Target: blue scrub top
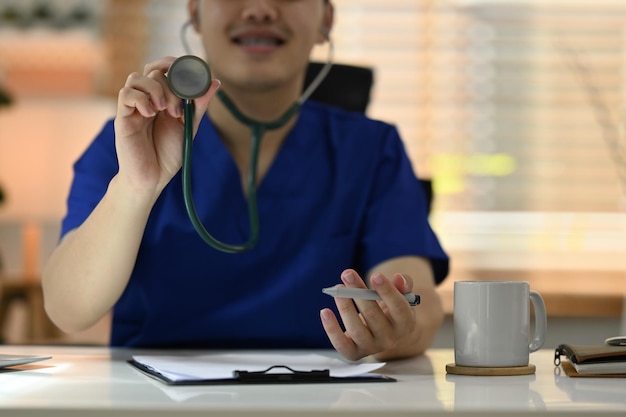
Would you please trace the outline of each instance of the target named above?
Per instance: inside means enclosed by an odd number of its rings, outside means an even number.
[[[183,200],[180,172],[165,188],[151,212],[132,275],[124,292],[114,308],[111,341],[113,346],[200,348],[331,348],[320,321],[319,310],[325,307],[335,308],[333,299],[321,292],[321,288],[338,284],[343,269],[354,268],[362,275],[379,263],[398,256],[415,255],[429,258],[438,283],[448,274],[448,260],[428,222],[425,197],[396,129],[392,125],[309,101],[302,108],[298,120],[258,188],[260,239],[255,248],[242,254],[222,253],[207,245],[197,234],[187,216]],[[238,170],[210,120],[205,116],[202,120],[193,147],[192,187],[196,208],[206,229],[218,239],[231,244],[241,244],[249,239],[247,203]],[[99,135],[74,166],[75,175],[68,201],[68,211],[62,225],[62,235],[75,228],[86,219],[105,193],[109,182],[118,171],[113,123],[109,121]]]

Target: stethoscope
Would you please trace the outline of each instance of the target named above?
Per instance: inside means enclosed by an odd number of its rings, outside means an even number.
[[[185,55],[176,59],[168,69],[167,78],[171,91],[183,100],[184,130],[182,170],[182,184],[184,201],[187,213],[191,222],[199,236],[209,245],[218,250],[229,253],[240,253],[248,250],[255,246],[259,238],[259,220],[257,202],[257,167],[260,144],[263,136],[267,130],[277,129],[283,126],[297,113],[302,105],[319,85],[329,72],[332,65],[333,51],[333,44],[329,40],[329,49],[327,62],[317,76],[294,104],[286,110],[282,116],[270,122],[265,122],[252,119],[243,114],[222,90],[218,90],[216,94],[221,101],[236,119],[250,128],[252,145],[247,180],[248,215],[250,227],[250,236],[247,242],[239,245],[224,243],[213,237],[206,229],[199,218],[193,201],[191,179],[193,132],[194,99],[203,96],[208,90],[211,83],[211,70],[204,60],[194,55]],[[184,40],[185,47],[189,48]]]

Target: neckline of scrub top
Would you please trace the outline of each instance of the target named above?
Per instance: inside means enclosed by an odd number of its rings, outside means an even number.
[[[262,180],[257,187],[257,197],[264,193],[269,193],[273,195],[282,195],[289,194],[295,184],[299,184],[298,173],[303,171],[307,164],[313,163],[314,158],[301,159],[303,148],[313,150],[316,145],[315,141],[322,138],[316,137],[315,132],[326,128],[320,127],[321,121],[317,114],[305,103],[298,114],[296,122],[289,132]],[[241,188],[241,175],[230,152],[222,140],[213,123],[205,113],[200,123],[199,133],[203,137],[197,137],[194,143],[194,153],[198,154],[197,159],[204,161],[210,166],[213,173],[225,181],[236,179],[241,199],[247,199],[246,191]]]

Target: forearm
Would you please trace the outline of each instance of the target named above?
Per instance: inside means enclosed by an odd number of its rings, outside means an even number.
[[[91,326],[107,313],[121,295],[127,283],[135,263],[138,250],[154,198],[135,193],[130,190],[115,177],[111,182],[105,196],[84,223],[65,237],[50,257],[43,273],[42,282],[46,311],[54,323],[63,330],[69,332],[81,331]]]

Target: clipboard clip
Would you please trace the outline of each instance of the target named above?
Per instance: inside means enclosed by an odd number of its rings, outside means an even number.
[[[288,366],[282,365],[275,365],[261,371],[253,371],[237,370],[233,371],[233,377],[242,383],[256,383],[279,382],[311,382],[330,381],[330,373],[329,369],[321,370],[301,371],[295,370]],[[284,369],[290,372],[270,372],[276,369]]]

